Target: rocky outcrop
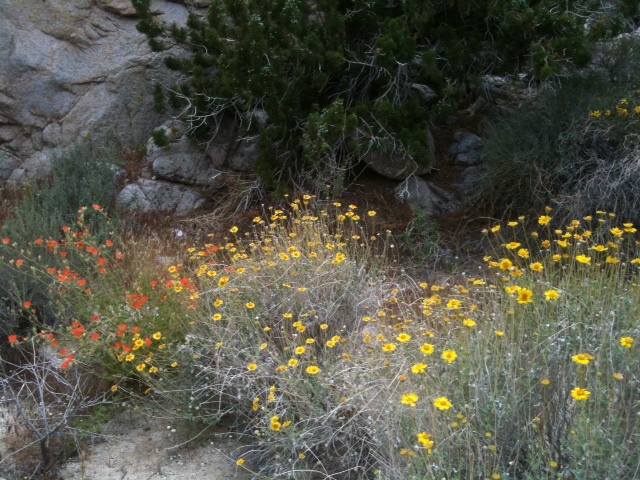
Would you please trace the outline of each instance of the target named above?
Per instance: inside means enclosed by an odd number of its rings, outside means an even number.
[[[222,172],[216,169],[205,152],[186,137],[183,137],[177,141],[165,147],[153,150],[148,159],[152,166],[153,173],[159,178],[178,183],[207,187],[218,187],[223,176]]]
[[[441,215],[451,213],[457,210],[459,205],[454,196],[449,192],[419,177],[411,176],[396,187],[396,195],[399,200],[408,204],[413,212],[422,212],[428,215]]]
[[[387,178],[394,180],[404,180],[413,175],[423,175],[428,173],[433,169],[433,165],[435,161],[435,145],[430,134],[429,135],[430,142],[429,147],[431,160],[427,165],[423,164],[419,164],[414,160],[406,155],[372,150],[361,157],[361,160],[366,163],[369,168],[375,172]]]
[[[139,215],[165,213],[180,217],[187,215],[202,207],[208,198],[196,190],[187,186],[169,182],[146,179],[139,179],[136,183],[130,184],[120,191],[117,197],[117,208]]]
[[[143,144],[153,128],[163,121],[152,109],[151,85],[154,81],[169,82],[168,73],[159,55],[151,52],[143,35],[137,32],[135,14],[130,0],[5,0],[0,2],[0,83],[0,149],[5,152],[4,158],[19,159],[25,163],[7,176],[6,170],[14,166],[14,161],[0,160],[0,183],[7,179],[22,182],[47,169],[47,164],[54,153],[81,141],[118,150]],[[158,15],[158,21],[185,23],[189,6],[162,0],[154,0],[154,6],[164,13]]]
[[[146,164],[141,178],[134,183],[125,186],[118,195],[118,204],[120,208],[136,215],[170,213],[178,217],[189,215],[206,205],[216,192],[234,182],[234,172],[244,172],[252,170],[257,158],[255,139],[239,138],[231,123],[223,123],[216,136],[209,142],[200,143],[186,135],[188,128],[186,124],[176,120],[169,120],[155,130],[163,132],[167,145],[159,147],[151,137],[147,143],[147,154],[144,160]]]

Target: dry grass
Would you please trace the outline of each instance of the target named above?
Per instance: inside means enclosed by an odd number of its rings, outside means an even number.
[[[550,478],[632,478],[640,467],[638,439],[637,345],[629,342],[640,335],[637,270],[640,260],[631,256],[636,244],[634,225],[616,223],[616,215],[603,213],[565,224],[542,215],[534,235],[524,219],[496,226],[485,233],[497,251],[480,270],[460,273],[458,284],[427,284],[391,271],[392,237],[376,228],[377,217],[354,206],[334,205],[306,195],[256,217],[249,231],[233,227],[224,234],[205,237],[201,244],[185,245],[185,251],[161,268],[153,262],[154,246],[116,239],[107,272],[92,279],[92,294],[69,288],[69,303],[82,321],[55,331],[55,340],[75,346],[77,357],[89,356],[102,364],[120,395],[166,406],[168,414],[215,423],[226,419],[247,443],[237,454],[238,465],[262,478]]]

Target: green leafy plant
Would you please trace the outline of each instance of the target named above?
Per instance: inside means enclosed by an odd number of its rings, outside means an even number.
[[[404,232],[404,246],[411,255],[422,261],[426,261],[432,258],[438,248],[440,237],[440,233],[436,221],[423,210],[418,210]]]

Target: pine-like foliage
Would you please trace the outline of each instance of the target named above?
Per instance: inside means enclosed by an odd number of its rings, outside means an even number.
[[[263,178],[275,182],[291,178],[313,178],[317,181],[333,181],[363,155],[374,150],[412,158],[421,165],[432,163],[429,107],[412,85],[427,84],[441,94],[440,106],[478,82],[482,74],[527,71],[542,79],[565,72],[568,67],[585,65],[590,59],[589,46],[594,37],[612,36],[623,28],[622,15],[637,12],[637,0],[621,2],[580,1],[468,0],[439,2],[416,0],[213,0],[205,14],[192,13],[186,26],[166,26],[156,20],[150,0],[132,0],[139,14],[138,30],[147,35],[151,47],[158,52],[176,44],[186,49],[187,55],[166,57],[167,68],[185,73],[185,83],[154,91],[155,98],[182,112],[196,138],[210,139],[222,121],[232,119],[242,135],[258,135],[261,155],[257,169]]]

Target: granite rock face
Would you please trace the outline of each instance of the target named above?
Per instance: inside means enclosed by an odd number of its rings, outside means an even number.
[[[206,203],[207,197],[196,190],[183,185],[169,182],[146,179],[140,179],[135,183],[130,184],[118,193],[117,202],[118,208],[136,215],[151,214],[155,216],[164,213],[178,217],[183,217],[196,211]]]
[[[167,82],[171,80],[160,55],[150,52],[145,36],[137,32],[135,14],[130,0],[2,0],[0,4],[0,128],[0,149],[6,158],[19,159],[27,164],[23,171],[6,175],[7,161],[3,162],[0,184],[7,179],[14,181],[28,180],[35,169],[29,166],[37,163],[39,171],[45,171],[52,156],[80,141],[88,142],[117,150],[144,144],[153,128],[164,121],[152,108],[151,85],[156,81]],[[162,14],[158,14],[158,21],[182,24],[186,20],[190,6],[163,0],[155,0],[154,4]]]
[[[155,151],[147,158],[152,165],[152,171],[158,178],[178,183],[207,187],[217,187],[224,176],[222,172],[216,169],[204,151],[186,137],[183,137],[177,141]]]

